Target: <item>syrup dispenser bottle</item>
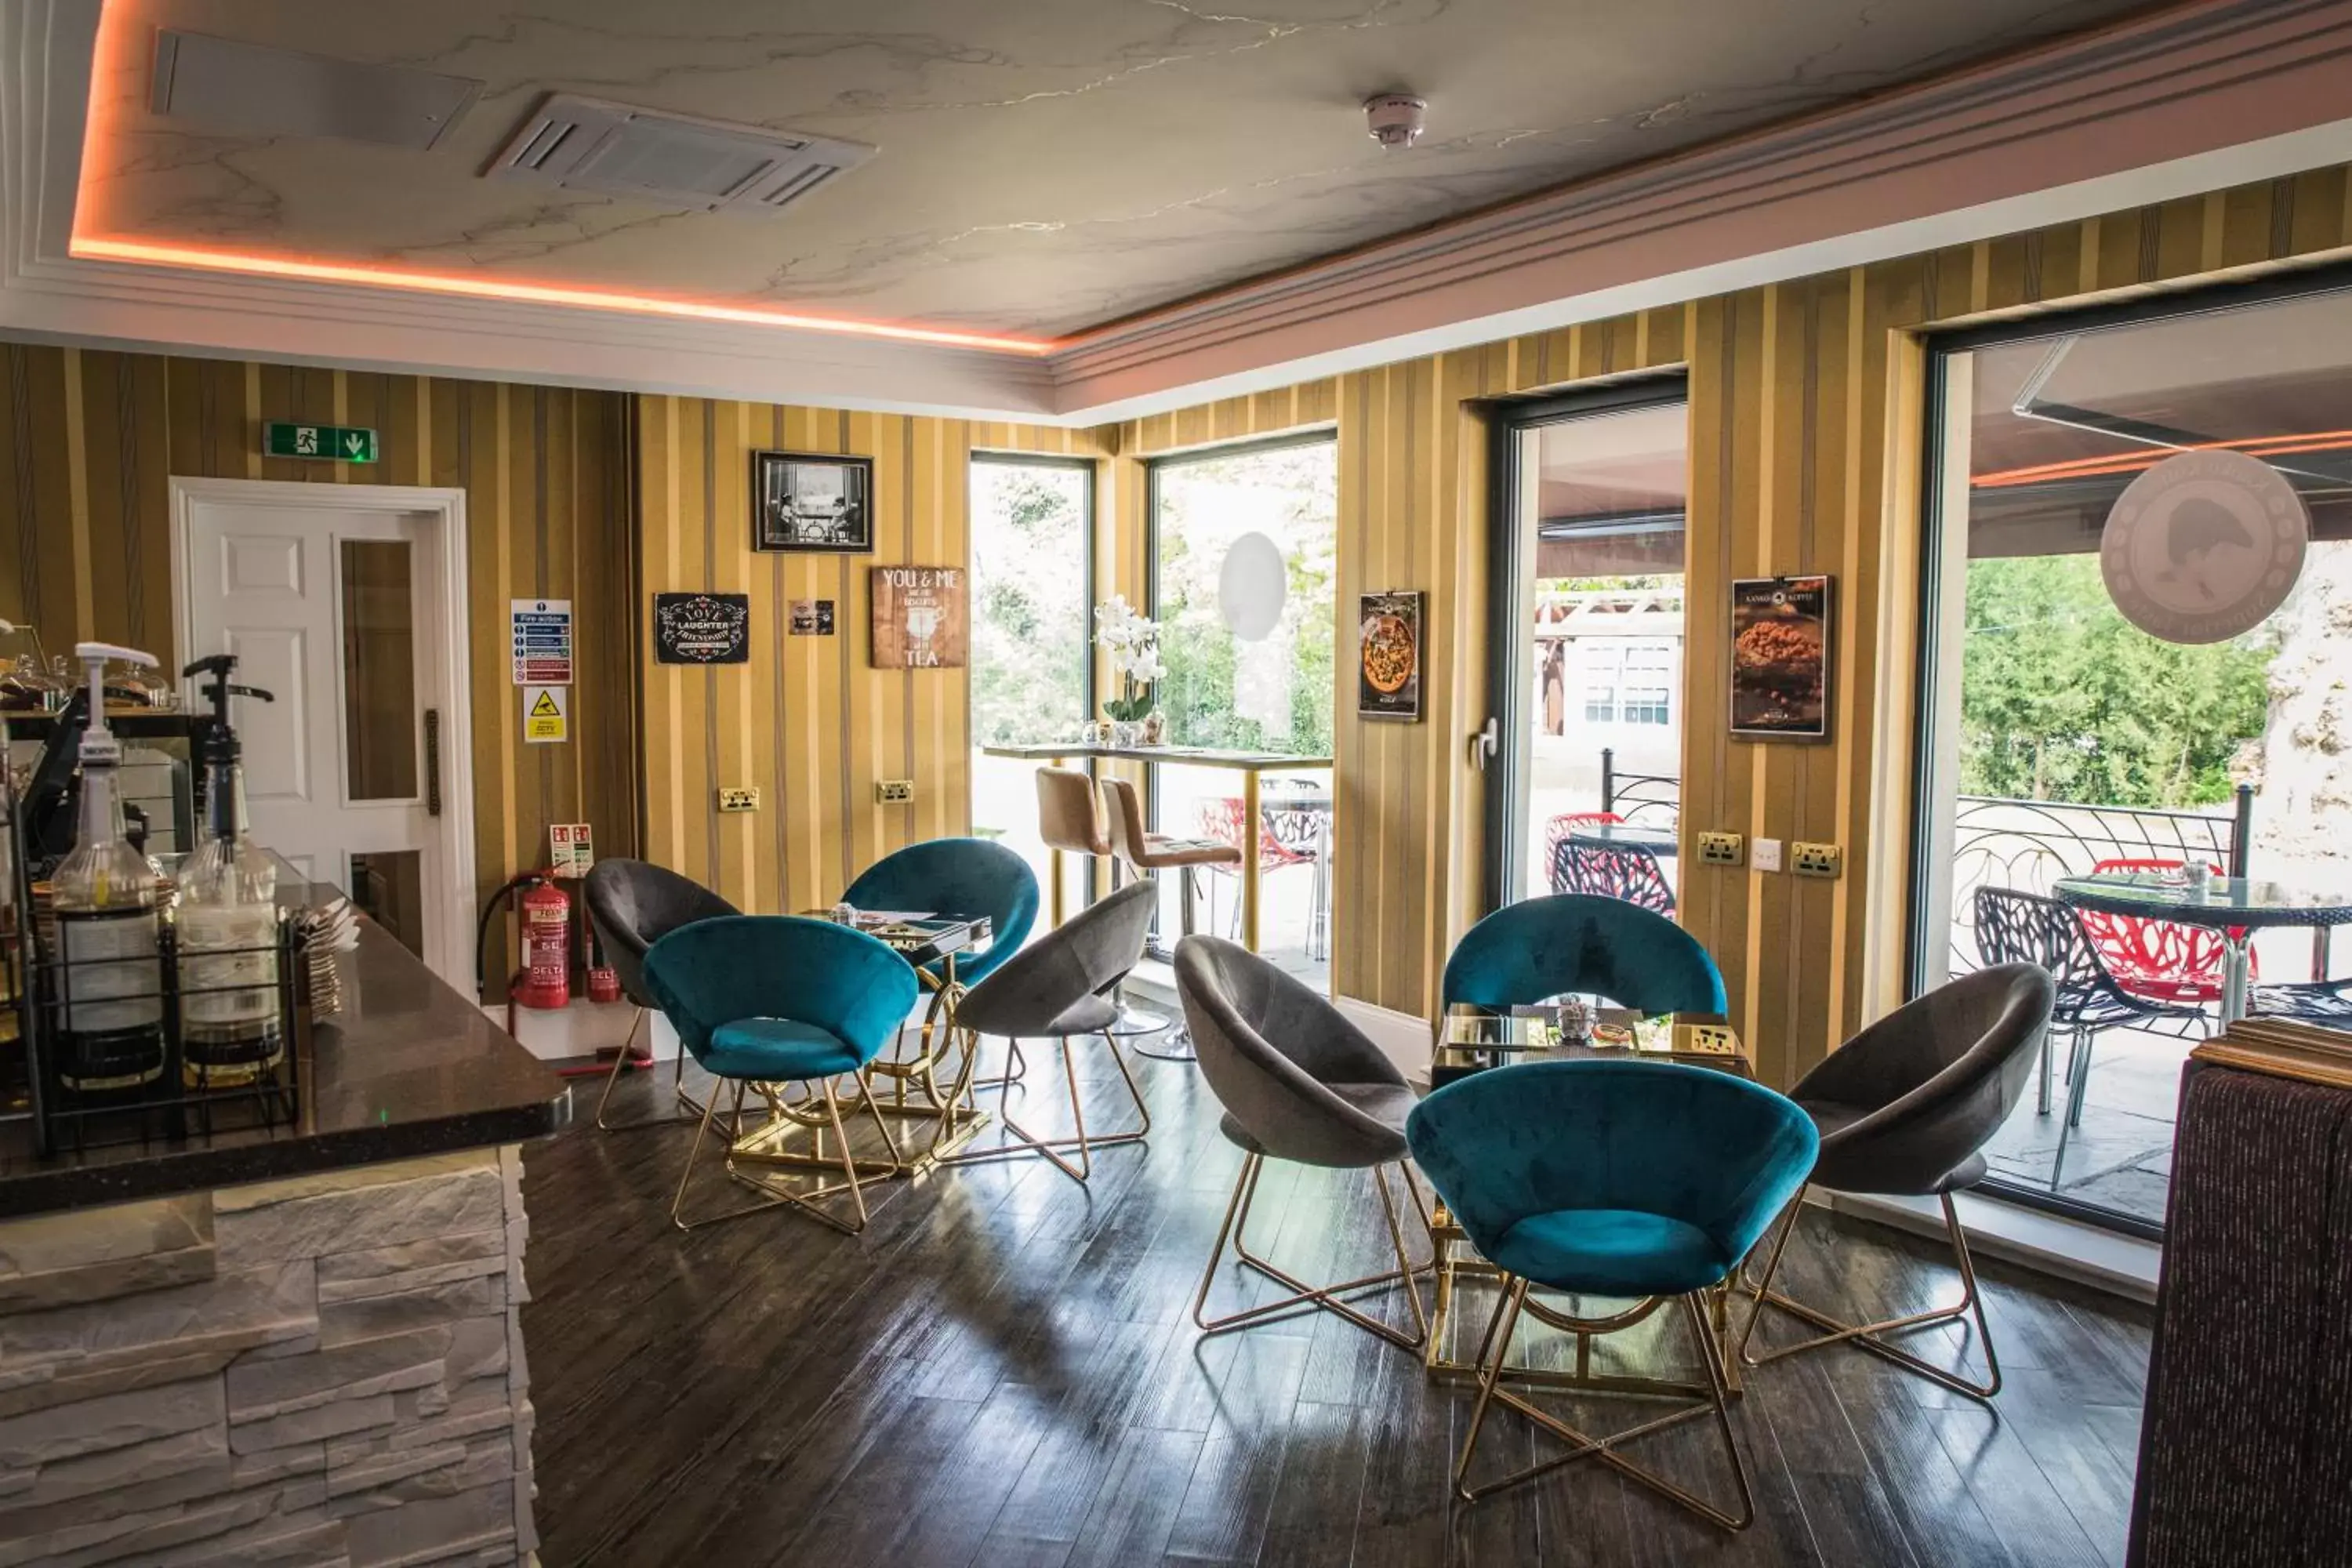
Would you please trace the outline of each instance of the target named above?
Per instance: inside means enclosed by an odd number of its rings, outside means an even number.
[[[81,775],[79,827],[75,845],[52,877],[52,903],[60,960],[63,1018],[57,1073],[65,1089],[85,1092],[138,1089],[161,1078],[166,1058],[162,1027],[163,992],[159,953],[159,903],[155,872],[128,840],[117,779],[121,751],[105,720],[104,668],[110,658],[152,668],[157,661],[144,653],[99,643],[81,643],[74,649],[87,674],[89,712],[79,750]]]
[[[184,1079],[190,1087],[223,1088],[250,1084],[277,1065],[285,1050],[279,1005],[275,860],[253,844],[247,830],[240,743],[228,720],[232,695],[272,701],[269,692],[229,683],[236,656],[222,653],[190,664],[182,674],[208,677],[199,688],[214,706],[201,745],[206,778],[206,822],[202,841],[180,874],[174,922],[177,934]]]

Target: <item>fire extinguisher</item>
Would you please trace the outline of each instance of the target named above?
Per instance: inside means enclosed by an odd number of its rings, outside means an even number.
[[[571,899],[548,872],[532,870],[517,877],[499,889],[487,902],[477,931],[477,993],[486,991],[485,959],[488,931],[502,902],[514,895],[521,927],[521,966],[509,982],[509,1003],[538,1009],[562,1009],[570,1000],[571,934],[572,923]]]

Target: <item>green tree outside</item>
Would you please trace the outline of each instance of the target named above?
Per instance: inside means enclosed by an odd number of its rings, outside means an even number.
[[[1085,574],[1086,476],[1070,467],[982,462],[971,465],[972,542],[971,682],[973,732],[979,745],[1039,743],[1074,737],[1085,719],[1084,696],[1091,609]]]
[[[1333,445],[1320,442],[1167,465],[1159,474],[1158,615],[1161,651],[1170,671],[1158,695],[1173,739],[1186,744],[1328,755],[1331,750],[1335,648],[1336,461]],[[1253,529],[1265,531],[1286,551],[1286,596],[1281,620],[1266,640],[1239,644],[1222,620],[1218,579],[1232,540]],[[1277,727],[1235,711],[1239,660],[1286,660],[1289,722]]]
[[[1962,794],[2058,802],[2179,809],[2225,803],[2232,791],[2228,764],[2242,742],[2263,734],[2268,710],[2268,669],[2277,649],[2275,631],[2266,626],[2228,643],[2195,646],[2168,644],[2133,626],[2115,607],[2105,588],[2096,554],[1981,559],[1968,565],[1959,785]]]

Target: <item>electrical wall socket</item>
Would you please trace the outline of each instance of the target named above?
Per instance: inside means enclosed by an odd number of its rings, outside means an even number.
[[[1755,869],[1764,872],[1780,872],[1782,868],[1782,842],[1776,838],[1759,837],[1753,842],[1751,864]]]
[[[875,788],[876,799],[878,804],[908,804],[914,799],[914,784],[912,780],[897,779],[893,780],[877,780]]]
[[[1724,832],[1701,832],[1697,837],[1700,862],[1709,865],[1737,867],[1745,863],[1745,840],[1741,834]]]
[[[760,790],[755,786],[721,787],[718,793],[718,809],[722,813],[737,813],[757,811],[760,804]]]
[[[1841,847],[1835,844],[1798,841],[1791,846],[1793,857],[1793,868],[1796,874],[1833,879],[1842,875],[1843,851]]]

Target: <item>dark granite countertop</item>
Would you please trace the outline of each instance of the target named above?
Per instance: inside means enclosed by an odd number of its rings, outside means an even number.
[[[358,951],[343,955],[343,1008],[317,1025],[301,1067],[301,1110],[295,1125],[223,1131],[174,1142],[157,1139],[40,1159],[28,1122],[0,1126],[0,1218],[142,1199],[529,1140],[555,1132],[568,1121],[571,1102],[565,1083],[372,921],[362,920]]]

